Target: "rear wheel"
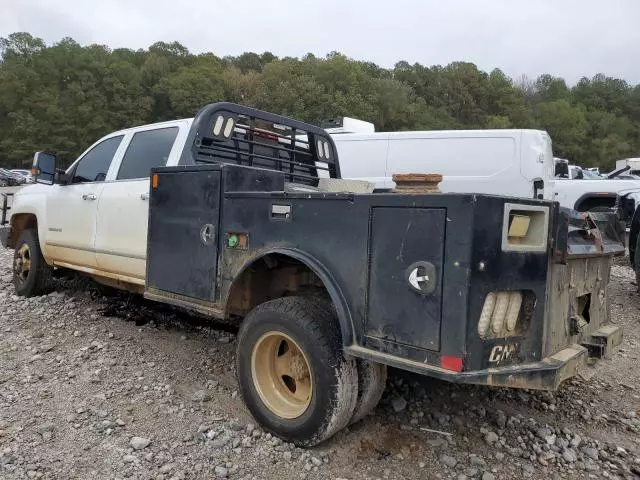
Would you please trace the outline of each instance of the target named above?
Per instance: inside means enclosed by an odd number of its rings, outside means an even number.
[[[320,307],[318,303],[299,297],[287,297],[270,301],[260,305],[250,312],[244,320],[238,334],[237,351],[237,373],[239,385],[246,405],[256,420],[268,431],[299,446],[313,446],[327,439],[346,426],[353,415],[358,395],[357,369],[355,360],[344,356],[339,330],[333,312]]]
[[[27,297],[40,295],[46,292],[50,285],[52,270],[46,263],[41,252],[37,232],[35,229],[28,229],[21,233],[15,246],[13,266],[13,281],[16,294]]]
[[[386,385],[387,371],[386,365],[361,359],[357,359],[358,377],[358,401],[352,418],[350,423],[353,424],[360,421],[372,411],[378,404],[383,394]]]

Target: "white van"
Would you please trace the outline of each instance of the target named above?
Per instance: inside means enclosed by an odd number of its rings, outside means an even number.
[[[491,193],[508,196],[543,198],[557,201],[563,206],[583,211],[604,207],[614,207],[617,191],[640,186],[640,182],[632,180],[609,180],[598,178],[575,180],[557,177],[551,139],[545,131],[504,129],[496,130],[411,131],[407,132],[351,133],[332,134],[340,159],[342,178],[367,180],[375,183],[377,189],[393,189],[392,175],[396,173],[439,173],[444,176],[439,188],[443,192]]]

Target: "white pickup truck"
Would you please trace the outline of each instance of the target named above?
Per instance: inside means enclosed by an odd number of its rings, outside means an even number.
[[[236,372],[241,395],[251,413],[265,430],[299,446],[314,446],[373,410],[384,390],[387,365],[452,382],[554,391],[589,359],[602,357],[622,341],[622,329],[611,324],[607,296],[611,256],[625,252],[611,214],[567,212],[551,201],[478,194],[427,194],[433,185],[426,176],[400,176],[395,194],[356,193],[341,177],[339,156],[330,135],[323,129],[274,114],[225,102],[204,106],[194,118],[113,132],[93,145],[66,171],[57,171],[55,155],[37,152],[33,165],[37,183],[16,193],[9,224],[4,222],[6,207],[1,209],[0,243],[14,250],[13,279],[17,295],[34,296],[45,290],[53,266],[86,272],[100,282],[142,293],[145,298],[234,322],[239,328],[236,344]]]
[[[64,173],[66,184],[41,185],[37,184],[25,187],[15,194],[11,208],[13,232],[30,232],[36,225],[43,256],[50,265],[82,271],[90,274],[103,283],[125,284],[130,288],[137,285],[142,289],[144,285],[148,213],[149,173],[152,167],[177,165],[185,144],[193,119],[184,119],[126,129],[109,134],[91,145]],[[37,291],[41,284],[33,276],[17,289]],[[21,260],[25,272],[38,267],[25,251]]]
[[[393,188],[392,174],[427,172],[443,174],[440,190],[444,193],[475,192],[527,198],[554,200],[564,207],[581,211],[611,209],[615,203],[617,192],[626,189],[640,187],[638,180],[606,179],[592,174],[576,180],[571,176],[566,163],[554,161],[551,137],[546,132],[537,130],[462,130],[438,131],[374,132],[358,129],[358,133],[346,133],[350,123],[344,121],[341,128],[328,128],[339,152],[343,178],[366,180],[374,183],[379,190]]]

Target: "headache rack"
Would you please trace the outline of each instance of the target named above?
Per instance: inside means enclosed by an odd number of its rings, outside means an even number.
[[[186,165],[193,164],[229,163],[281,171],[285,174],[285,181],[317,187],[319,178],[340,178],[339,162],[334,142],[326,131],[318,127],[267,112],[230,103],[216,103],[205,106],[195,116],[187,142],[189,149],[185,149],[180,164]]]

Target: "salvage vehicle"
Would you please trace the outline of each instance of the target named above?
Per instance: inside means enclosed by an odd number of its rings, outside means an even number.
[[[636,176],[640,175],[640,158],[626,158],[628,159],[617,160],[615,170],[625,169],[625,167],[629,167],[628,169],[628,173]]]
[[[18,186],[23,184],[27,182],[26,178],[19,174],[11,170],[0,168],[0,187],[14,186]]]
[[[384,390],[387,365],[452,382],[517,388],[555,390],[591,357],[601,357],[622,341],[622,330],[609,322],[608,285],[611,256],[625,251],[611,214],[563,211],[556,202],[470,193],[443,194],[435,192],[438,175],[398,175],[393,193],[370,193],[368,185],[341,179],[341,166],[334,142],[324,129],[284,117],[229,103],[205,105],[193,119],[161,123],[114,132],[95,143],[65,171],[57,170],[55,155],[39,151],[34,158],[37,184],[25,187],[15,195],[10,221],[0,229],[1,244],[14,250],[13,276],[16,294],[30,297],[46,291],[53,268],[80,271],[103,283],[143,294],[146,298],[238,323],[236,368],[240,391],[249,411],[266,430],[300,446],[316,445],[375,408]]]
[[[466,192],[495,194],[527,198],[546,199],[559,202],[560,206],[581,211],[613,210],[617,192],[629,188],[640,187],[640,182],[634,179],[612,181],[575,167],[570,169],[567,162],[555,162],[551,138],[546,131],[521,129],[377,132],[364,134],[361,127],[357,133],[346,133],[342,130],[329,129],[340,155],[343,177],[374,182],[379,190],[393,189],[392,174],[431,171],[444,175],[440,190],[447,193]]]

